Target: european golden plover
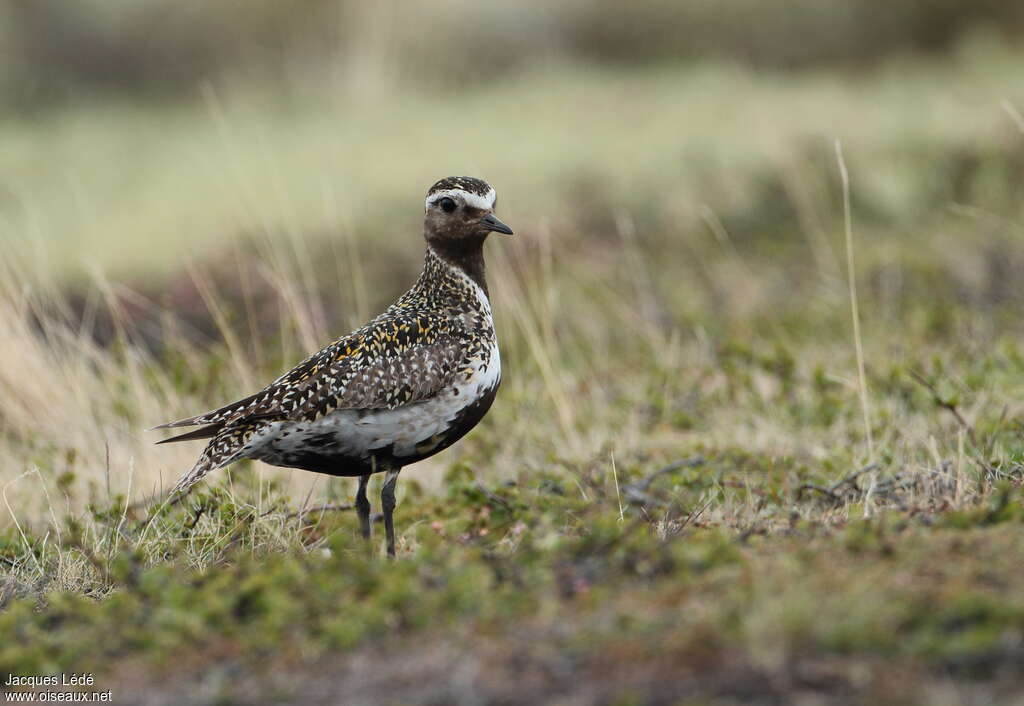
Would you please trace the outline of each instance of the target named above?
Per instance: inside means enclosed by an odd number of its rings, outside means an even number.
[[[209,412],[156,427],[203,426],[199,429],[157,443],[210,438],[196,465],[175,485],[174,492],[184,492],[209,472],[248,457],[271,464],[338,476],[359,477],[356,504],[363,537],[370,538],[370,505],[366,492],[371,474],[387,473],[380,494],[389,556],[395,553],[393,514],[397,478],[401,469],[451,446],[477,424],[491,407],[501,379],[499,351],[485,277],[483,246],[490,231],[512,235],[512,230],[494,216],[496,191],[483,180],[467,177],[449,177],[434,184],[426,196],[424,230],[426,248],[423,270],[413,287],[370,323],[328,345],[254,395]]]

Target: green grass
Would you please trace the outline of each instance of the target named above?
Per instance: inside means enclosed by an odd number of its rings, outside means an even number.
[[[616,491],[608,479],[590,480],[578,490],[541,477],[484,492],[466,473],[453,472],[443,498],[408,496],[402,506],[403,558],[395,563],[369,556],[348,515],[324,512],[295,519],[276,509],[262,515],[222,494],[204,492],[189,502],[195,508],[169,514],[149,526],[161,539],[113,551],[119,524],[129,540],[139,537],[131,522],[121,523],[119,510],[89,520],[90,532],[104,531],[111,549],[98,556],[67,527],[62,558],[85,572],[77,592],[48,592],[42,610],[31,600],[13,601],[0,616],[0,626],[11,638],[0,651],[0,668],[18,674],[47,674],[63,670],[145,672],[174,693],[168,660],[206,676],[229,664],[255,676],[267,668],[301,671],[337,656],[383,644],[398,648],[423,636],[458,643],[474,634],[498,646],[484,660],[540,660],[538,642],[573,661],[575,678],[593,675],[597,691],[625,689],[628,681],[605,683],[600,664],[614,659],[618,670],[655,668],[657,678],[671,684],[683,676],[660,660],[718,663],[739,654],[749,680],[788,673],[796,662],[830,658],[842,666],[836,679],[853,682],[854,664],[886,663],[886,668],[868,666],[863,690],[895,704],[921,701],[908,687],[887,694],[883,677],[893,669],[940,669],[982,674],[1013,663],[1015,641],[1024,629],[1024,605],[1013,589],[1023,577],[1017,557],[1022,548],[1020,496],[1004,488],[988,504],[953,516],[883,512],[871,519],[831,522],[791,518],[784,530],[753,526],[743,533],[717,523],[709,507],[729,490],[688,471],[661,477],[643,505],[631,505],[620,520]],[[255,685],[241,681],[226,692],[244,701]],[[789,499],[790,509],[814,515],[822,509]],[[742,695],[746,682],[722,690],[723,695]]]
[[[1024,136],[1013,119],[1020,53],[980,44],[940,60],[891,62],[870,73],[763,74],[717,65],[632,72],[565,67],[450,96],[380,95],[373,100],[269,101],[253,88],[207,92],[205,103],[168,106],[82,105],[31,123],[5,122],[3,227],[11,256],[0,279],[0,490],[0,635],[0,672],[95,671],[127,699],[254,703],[301,692],[309,703],[336,703],[339,683],[356,702],[447,703],[461,700],[661,703],[668,692],[684,703],[777,703],[815,696],[827,703],[998,703],[1015,694],[1024,609],[1020,597],[1024,406],[1020,174],[1024,173]],[[518,234],[486,246],[505,374],[501,395],[482,426],[448,453],[403,472],[399,487],[399,559],[390,563],[359,539],[347,481],[247,464],[214,475],[176,507],[161,507],[159,492],[191,465],[195,446],[154,447],[146,427],[242,396],[389,301],[416,276],[420,193],[449,171],[479,173],[498,186],[500,214]],[[859,373],[851,315],[843,204],[834,140],[840,139],[850,172],[852,232],[864,373]]]

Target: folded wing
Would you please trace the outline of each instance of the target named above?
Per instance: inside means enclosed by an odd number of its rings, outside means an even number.
[[[383,316],[362,329],[334,342],[287,372],[258,393],[209,412],[160,425],[154,429],[197,426],[202,428],[158,442],[164,443],[215,437],[220,430],[243,421],[274,420],[312,420],[337,409],[392,409],[432,397],[452,381],[459,367],[463,349],[459,330],[451,319],[440,320],[424,314],[410,317]]]

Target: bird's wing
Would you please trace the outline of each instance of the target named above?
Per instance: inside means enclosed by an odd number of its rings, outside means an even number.
[[[464,348],[457,338],[446,337],[429,342],[416,343],[374,357],[371,361],[361,365],[351,363],[347,357],[327,363],[322,370],[312,373],[298,382],[284,386],[280,405],[289,419],[314,419],[336,409],[393,409],[432,397],[454,380]]]
[[[155,428],[208,425],[220,428],[244,419],[313,419],[334,409],[390,409],[431,397],[451,382],[458,371],[464,334],[460,318],[428,313],[398,315],[385,313],[363,328],[334,342],[302,362],[258,393],[210,412],[161,425]]]

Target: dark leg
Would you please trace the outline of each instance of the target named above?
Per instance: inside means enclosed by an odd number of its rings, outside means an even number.
[[[387,551],[389,557],[395,557],[395,538],[393,520],[393,512],[396,503],[394,494],[400,469],[388,471],[381,492],[381,500],[386,533]]]
[[[371,529],[370,516],[371,506],[366,493],[370,475],[359,476],[358,487],[355,504],[360,523],[362,536],[369,541],[371,534]]]

